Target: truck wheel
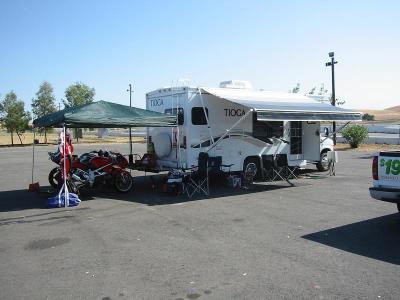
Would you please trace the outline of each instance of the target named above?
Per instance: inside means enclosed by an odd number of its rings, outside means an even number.
[[[256,174],[254,178],[254,179],[258,179],[257,180],[261,178],[261,170],[259,160],[253,157],[249,157],[251,158],[246,158],[246,159],[243,165],[243,172],[244,172],[249,168],[247,167],[251,167],[251,169],[254,169],[254,165],[255,165],[255,169],[254,171]],[[249,166],[250,164],[255,164],[250,166]]]
[[[324,151],[326,152],[322,152],[320,156],[320,161],[316,164],[317,170],[321,172],[326,171],[329,169],[328,152],[329,151]]]

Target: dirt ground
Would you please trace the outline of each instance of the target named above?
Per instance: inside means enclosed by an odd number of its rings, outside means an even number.
[[[361,152],[367,152],[391,150],[400,150],[400,145],[379,144],[363,144],[359,146],[359,147],[355,149],[351,148],[349,144],[345,144],[339,143],[335,146],[335,150],[345,151],[350,150]]]
[[[82,144],[90,143],[88,144],[95,143],[126,143],[129,141],[129,137],[119,137],[111,136],[100,138],[94,135],[86,135],[84,134],[82,139],[79,139],[79,143],[84,143]],[[11,145],[11,138],[9,133],[1,132],[0,135],[0,146],[4,146]],[[21,137],[23,145],[31,145],[33,141],[33,133],[29,132],[25,132]],[[58,139],[58,133],[47,133],[47,144],[56,144]],[[44,144],[45,142],[44,134],[36,134],[34,138],[38,139],[40,144]],[[141,137],[132,137],[132,142],[144,142],[144,139]],[[20,145],[20,141],[17,135],[14,133],[14,145]],[[72,143],[77,143],[75,138]]]

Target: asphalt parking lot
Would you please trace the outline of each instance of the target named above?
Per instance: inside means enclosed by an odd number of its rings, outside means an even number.
[[[126,195],[103,189],[89,192],[83,196],[84,201],[76,208],[44,209],[43,205],[48,197],[47,174],[54,165],[47,158],[47,152],[55,148],[39,146],[36,152],[35,178],[43,186],[40,194],[26,192],[31,179],[32,148],[0,148],[0,155],[0,299],[283,299],[400,299],[400,218],[395,205],[374,200],[369,197],[371,158],[369,153],[341,152],[335,177],[319,176],[294,181],[293,187],[285,183],[255,184],[252,190],[234,190],[212,186],[210,197],[198,197],[190,201],[183,197],[171,197],[150,189],[150,184],[141,173],[135,172],[135,189]],[[101,146],[79,145],[74,148],[76,153]],[[106,145],[107,149],[119,149],[126,154],[128,145]],[[136,151],[143,151],[143,145],[134,145]]]

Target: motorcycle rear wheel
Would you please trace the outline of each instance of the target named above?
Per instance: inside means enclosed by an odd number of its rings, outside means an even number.
[[[123,193],[130,191],[133,186],[133,179],[131,175],[127,172],[122,172],[116,175],[114,184],[116,189],[120,192]]]

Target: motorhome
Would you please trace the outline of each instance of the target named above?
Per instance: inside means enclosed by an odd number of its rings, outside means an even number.
[[[206,152],[211,156],[221,156],[223,164],[231,166],[230,171],[243,171],[249,163],[254,163],[259,171],[263,165],[263,159],[268,156],[280,154],[285,156],[288,166],[302,167],[309,163],[318,163],[321,159],[321,146],[320,121],[343,121],[348,122],[361,120],[361,113],[332,106],[295,93],[283,93],[252,89],[251,84],[245,81],[227,81],[221,83],[219,88],[203,87],[168,87],[157,89],[146,94],[146,109],[163,113],[176,115],[178,122],[178,126],[173,128],[149,128],[147,132],[148,147],[153,148],[157,157],[157,169],[166,170],[173,168],[189,168],[197,165],[199,152]]]

